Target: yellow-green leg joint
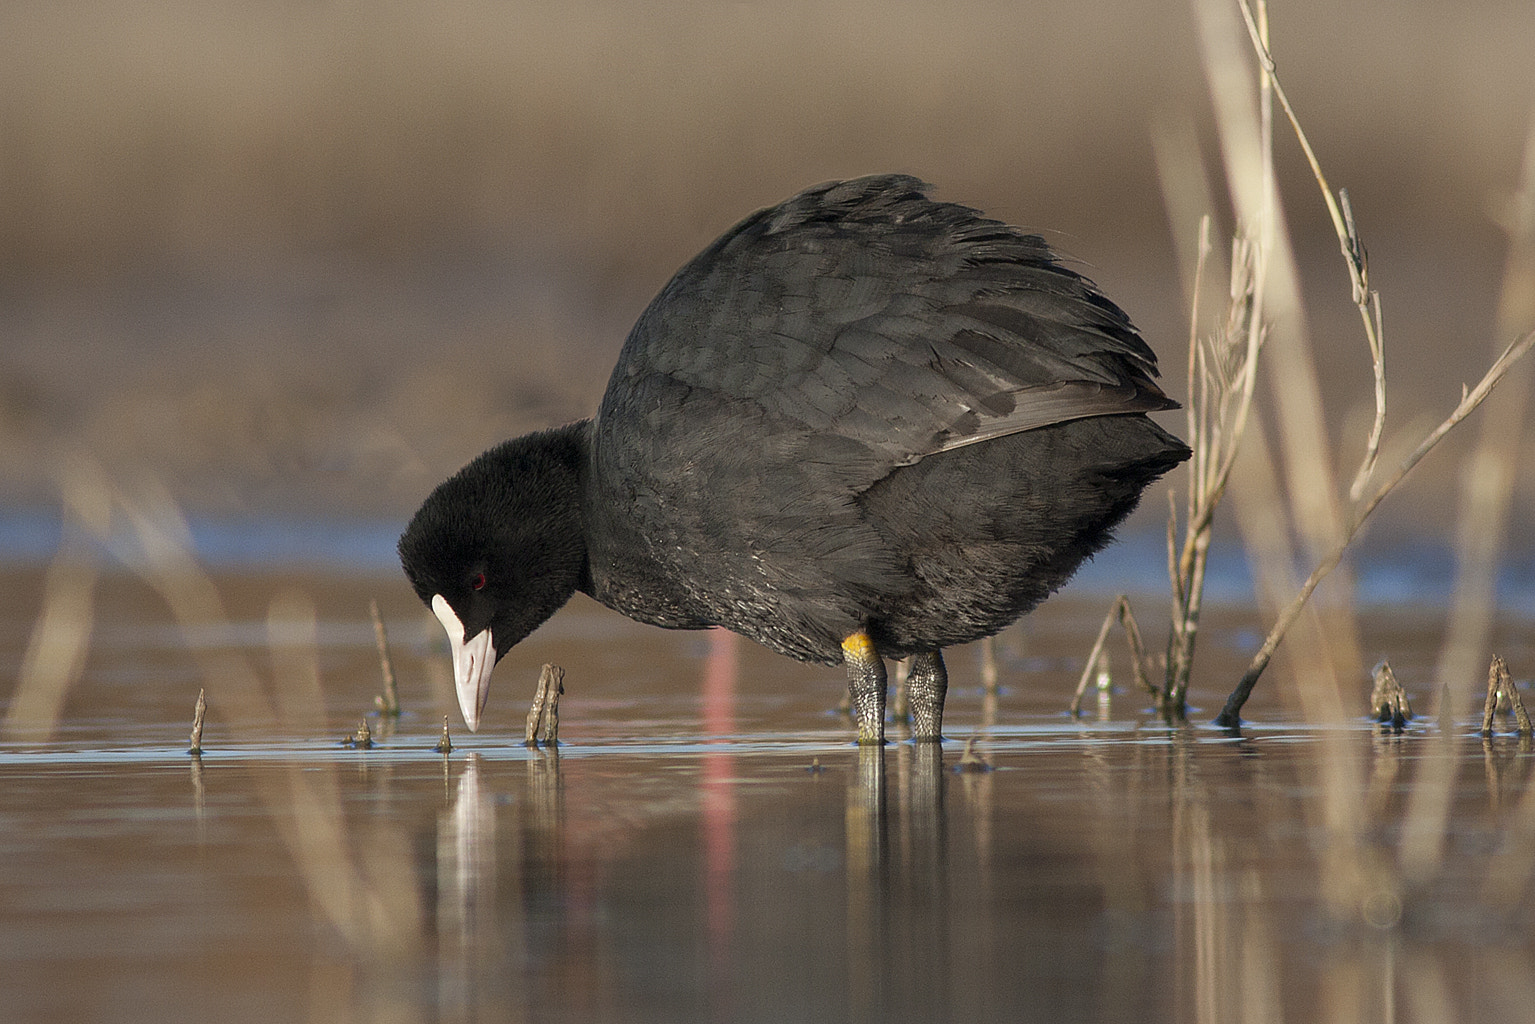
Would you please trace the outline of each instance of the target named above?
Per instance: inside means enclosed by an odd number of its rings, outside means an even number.
[[[887,681],[885,666],[868,634],[861,631],[851,635],[842,641],[843,656],[848,675],[852,714],[858,730],[859,744],[879,745],[884,743],[884,717]]]
[[[907,691],[912,737],[914,741],[940,741],[944,706],[947,688],[947,674],[940,650],[915,654],[910,658]]]

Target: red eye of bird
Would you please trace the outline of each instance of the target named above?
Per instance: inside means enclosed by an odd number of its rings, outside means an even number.
[[[474,575],[471,580],[471,588],[477,591],[482,590],[486,585],[486,576],[484,572],[479,572]]]

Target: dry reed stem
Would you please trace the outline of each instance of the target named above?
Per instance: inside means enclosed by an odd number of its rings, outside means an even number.
[[[1262,330],[1249,331],[1247,316],[1254,309],[1252,243],[1240,238],[1233,243],[1232,259],[1225,269],[1230,282],[1224,316],[1214,337],[1201,336],[1204,287],[1213,253],[1209,214],[1200,215],[1194,257],[1182,264],[1190,311],[1187,360],[1186,399],[1187,437],[1191,448],[1184,516],[1184,538],[1178,543],[1178,512],[1175,494],[1170,490],[1166,540],[1171,591],[1171,614],[1164,683],[1157,700],[1163,712],[1181,716],[1190,677],[1214,515],[1234,466],[1234,455],[1250,413],[1255,383],[1256,354],[1264,338]],[[1176,234],[1182,221],[1210,205],[1210,189],[1198,160],[1182,156],[1198,145],[1191,128],[1176,133],[1164,126],[1156,135],[1156,155],[1164,199]],[[1212,66],[1212,87],[1218,73]]]
[[[105,542],[110,531],[111,505],[107,484],[98,467],[83,457],[67,456],[61,460],[57,480],[62,494],[61,543],[44,576],[41,607],[24,653],[15,688],[0,731],[6,742],[46,742],[53,737],[69,691],[77,684],[84,671],[94,624],[94,593],[99,571],[89,542]]]
[[[1191,668],[1214,505],[1208,505],[1210,447],[1208,379],[1199,339],[1200,297],[1202,284],[1211,250],[1209,214],[1200,217],[1197,253],[1191,283],[1187,386],[1187,421],[1191,452],[1185,521],[1187,530],[1181,558],[1176,546],[1176,495],[1169,489],[1169,513],[1166,538],[1171,599],[1171,617],[1164,684],[1160,699],[1164,709],[1175,708],[1181,713]]]
[[[1373,687],[1369,703],[1372,714],[1379,723],[1390,726],[1393,731],[1400,732],[1404,730],[1407,723],[1413,716],[1409,700],[1402,686],[1395,676],[1388,662],[1382,661],[1373,672]]]
[[[1102,657],[1108,634],[1116,620],[1124,627],[1134,674],[1138,686],[1160,702],[1162,694],[1150,681],[1146,669],[1146,658],[1143,640],[1127,596],[1121,593],[1116,599],[1102,624],[1086,663],[1069,710],[1074,717],[1080,716],[1082,700],[1089,682]]]
[[[1233,240],[1227,307],[1221,330],[1215,336],[1202,339],[1198,331],[1199,285],[1211,251],[1208,234],[1209,220],[1205,217],[1201,227],[1190,328],[1188,419],[1191,449],[1188,501],[1182,547],[1175,555],[1176,516],[1169,510],[1168,549],[1172,612],[1165,677],[1159,703],[1163,712],[1182,716],[1191,671],[1215,512],[1226,492],[1242,438],[1247,430],[1254,392],[1256,362],[1265,334],[1253,318],[1258,308],[1257,247],[1245,239]]]
[[[1529,716],[1503,658],[1495,655],[1489,668],[1488,681],[1481,731],[1485,738],[1493,735],[1496,715],[1500,710],[1515,717],[1516,734],[1522,737],[1535,736]]]
[[[552,664],[544,664],[536,686],[534,699],[525,723],[525,745],[529,747],[558,747],[558,701],[563,692],[564,669]]]
[[[1273,461],[1287,483],[1282,496],[1291,513],[1287,530],[1297,533],[1312,560],[1331,548],[1342,531],[1343,517],[1333,464],[1332,445],[1326,433],[1322,398],[1300,289],[1298,265],[1282,210],[1274,162],[1274,92],[1269,76],[1258,70],[1256,112],[1250,102],[1253,71],[1248,58],[1251,51],[1243,26],[1228,0],[1207,0],[1197,6],[1205,32],[1205,52],[1218,119],[1219,134],[1240,235],[1255,247],[1255,286],[1251,330],[1270,332],[1268,394],[1283,445],[1283,458]],[[1357,646],[1352,615],[1340,593],[1333,633],[1348,646]],[[1257,30],[1266,47],[1268,38],[1267,5],[1257,5]],[[1216,89],[1231,89],[1230,95],[1219,95]]]
[[[1367,260],[1345,195],[1335,198],[1277,76],[1268,43],[1265,5],[1260,1],[1256,15],[1248,0],[1238,0],[1250,42],[1260,62],[1264,86],[1279,100],[1306,155],[1334,223],[1351,276],[1355,301],[1361,310],[1374,366],[1377,395],[1376,420],[1366,445],[1366,455],[1352,487],[1356,504],[1373,472],[1385,408],[1383,351],[1380,327],[1379,298],[1368,289]],[[1271,658],[1275,648],[1319,584],[1340,562],[1344,551],[1378,503],[1437,440],[1473,409],[1528,345],[1517,341],[1490,369],[1474,402],[1462,401],[1461,405],[1399,468],[1395,474],[1355,511],[1351,521],[1288,606],[1281,612],[1271,632],[1217,720],[1226,727],[1236,727],[1242,704]],[[1510,360],[1509,352],[1518,349]]]
[[[1087,659],[1068,712],[1074,717],[1080,717],[1082,700],[1091,677],[1101,658],[1109,632],[1113,625],[1121,602],[1125,599],[1125,595],[1120,595],[1103,621]]]
[[[1503,686],[1504,679],[1508,676],[1506,667],[1500,657],[1495,656],[1489,667],[1481,730],[1483,737],[1493,736],[1495,719],[1501,701],[1507,700]]]
[[[1269,46],[1265,3],[1261,0],[1256,15],[1248,0],[1238,0],[1244,23],[1261,66],[1264,81],[1283,109],[1321,191],[1349,272],[1353,297],[1361,315],[1372,360],[1375,402],[1375,413],[1362,460],[1350,489],[1351,500],[1358,501],[1375,467],[1386,414],[1386,392],[1384,362],[1384,342],[1378,294],[1369,289],[1367,253],[1356,228],[1346,192],[1341,189],[1335,197],[1311,145],[1279,80]]]
[[[382,715],[398,718],[401,712],[397,691],[396,680],[388,647],[387,633],[376,599],[370,598],[369,609],[374,629],[375,641],[379,657],[385,693],[375,698],[375,704]]]
[[[1503,664],[1501,657],[1494,657],[1491,665],[1487,666],[1487,698],[1481,707],[1481,735],[1492,735],[1492,725],[1498,714],[1498,701],[1505,700],[1502,683],[1500,676],[1507,676],[1509,670]]]
[[[1343,539],[1312,572],[1293,600],[1282,612],[1237,687],[1229,697],[1216,722],[1226,727],[1235,728],[1240,722],[1239,713],[1257,680],[1267,666],[1284,635],[1303,609],[1314,590],[1338,564],[1357,533],[1380,503],[1425,455],[1485,400],[1502,377],[1535,343],[1535,330],[1531,330],[1510,345],[1473,389],[1465,392],[1455,410],[1418,445],[1377,488],[1356,514]]]
[[[1270,392],[1277,417],[1276,447],[1270,448],[1261,423],[1256,423],[1245,443],[1246,477],[1256,472],[1265,480],[1272,478],[1271,496],[1249,494],[1247,482],[1238,493],[1235,512],[1249,549],[1261,552],[1256,562],[1275,615],[1295,588],[1291,568],[1299,562],[1291,538],[1299,538],[1305,559],[1315,563],[1338,545],[1347,528],[1334,468],[1300,287],[1298,265],[1283,217],[1274,164],[1274,102],[1277,98],[1296,127],[1296,120],[1271,65],[1267,5],[1259,0],[1255,8],[1244,3],[1240,10],[1242,25],[1236,25],[1228,2],[1217,5],[1230,26],[1229,46],[1242,52],[1226,59],[1240,65],[1244,75],[1253,73],[1247,57],[1257,55],[1258,124],[1246,130],[1256,141],[1244,143],[1231,124],[1240,107],[1225,115],[1222,126],[1222,145],[1256,147],[1257,155],[1249,158],[1262,189],[1233,187],[1233,198],[1252,225],[1248,234],[1256,249],[1253,328],[1272,330]],[[1353,671],[1362,659],[1348,589],[1333,592],[1326,627],[1317,619],[1317,643],[1327,646],[1337,674]]]
[[[323,716],[324,704],[319,682],[315,613],[310,597],[294,590],[274,596],[268,614],[268,632],[278,699],[274,705],[250,661],[228,646],[189,642],[202,634],[227,632],[229,620],[215,584],[194,558],[187,525],[174,501],[157,481],[146,478],[132,495],[110,486],[111,505],[126,517],[137,545],[118,547],[118,553],[166,602],[209,685],[218,691],[214,707],[232,729],[244,732],[277,726],[289,732],[310,727]],[[256,789],[295,863],[315,912],[352,947],[371,955],[397,955],[409,951],[419,940],[421,913],[416,887],[399,881],[413,874],[411,855],[397,837],[379,832],[353,856],[340,791],[333,774],[304,772],[296,763],[276,776],[260,775]]]
[[[983,639],[980,646],[981,674],[984,693],[995,695],[999,685],[999,668],[996,647],[996,636],[990,636]]]
[[[194,718],[190,735],[190,744],[188,753],[195,756],[200,756],[202,752],[202,747],[201,743],[207,706],[205,688],[200,688],[199,693],[194,709]]]
[[[1441,698],[1438,713],[1441,725],[1432,755],[1421,760],[1409,798],[1404,829],[1402,860],[1407,872],[1424,879],[1437,871],[1443,859],[1444,839],[1459,762],[1453,723],[1467,712],[1464,682],[1473,679],[1491,637],[1494,616],[1496,575],[1513,494],[1514,471],[1522,449],[1524,413],[1529,399],[1529,374],[1516,377],[1507,400],[1490,409],[1481,426],[1481,436],[1463,471],[1456,543],[1457,575],[1448,626],[1436,669]],[[1501,222],[1510,240],[1497,317],[1497,337],[1512,336],[1535,325],[1535,123],[1533,119],[1527,136],[1520,183]]]
[[[94,590],[97,574],[95,563],[71,541],[66,541],[47,570],[42,589],[42,605],[26,648],[16,686],[0,732],[7,742],[46,742],[53,737],[68,694],[84,672],[94,620]]]
[[[1253,256],[1257,247],[1241,235],[1233,243],[1231,260],[1226,269],[1230,284],[1224,316],[1214,338],[1201,337],[1204,285],[1213,252],[1209,214],[1199,215],[1194,259],[1184,259],[1181,267],[1190,305],[1185,406],[1190,454],[1181,546],[1178,541],[1177,496],[1170,488],[1166,539],[1171,609],[1163,686],[1155,694],[1162,713],[1182,716],[1191,672],[1214,515],[1225,491],[1250,411],[1256,382],[1256,356],[1265,335],[1248,317],[1262,302],[1254,293]],[[1153,135],[1164,201],[1175,235],[1194,212],[1210,209],[1210,188],[1199,161],[1184,155],[1198,146],[1191,127],[1176,133],[1165,125]],[[1241,88],[1231,62],[1214,60],[1212,54],[1227,52],[1212,45],[1206,46],[1206,66],[1217,107]],[[1085,686],[1116,612],[1110,612],[1072,703],[1073,714],[1079,713]],[[1262,150],[1262,146],[1227,145],[1228,173],[1236,189],[1235,163],[1243,156]],[[1233,111],[1222,119],[1225,134],[1238,133],[1251,122]],[[1215,20],[1206,17],[1201,23],[1208,32]],[[1220,80],[1232,85],[1232,90],[1216,87]]]
[[[1196,5],[1204,40],[1205,64],[1216,109],[1232,200],[1242,227],[1233,243],[1227,313],[1216,339],[1199,345],[1197,271],[1191,334],[1189,412],[1191,478],[1185,538],[1180,558],[1169,557],[1174,599],[1163,707],[1179,714],[1185,705],[1212,521],[1243,448],[1262,441],[1261,422],[1251,417],[1258,356],[1268,334],[1269,292],[1276,291],[1291,334],[1277,352],[1281,362],[1274,396],[1282,428],[1291,515],[1272,529],[1259,529],[1247,522],[1256,510],[1252,502],[1239,502],[1238,520],[1250,542],[1259,537],[1273,552],[1262,564],[1275,567],[1293,565],[1288,540],[1291,528],[1298,529],[1313,552],[1327,551],[1343,530],[1328,456],[1316,372],[1302,331],[1297,271],[1280,215],[1273,163],[1273,87],[1268,75],[1259,73],[1257,113],[1243,104],[1250,72],[1239,54],[1229,8],[1210,2]],[[1346,606],[1333,624],[1350,654],[1357,654],[1357,630]],[[1276,466],[1267,444],[1259,445],[1259,456],[1244,455],[1251,465]],[[1267,45],[1266,6],[1260,3],[1255,29]]]
[[[1294,276],[1288,247],[1276,254],[1270,245],[1284,245],[1277,218],[1277,197],[1272,191],[1271,100],[1277,98],[1296,132],[1334,220],[1370,348],[1376,395],[1375,416],[1351,493],[1356,507],[1348,523],[1337,515],[1338,502],[1331,472],[1311,475],[1312,488],[1296,467],[1321,465],[1311,452],[1321,418],[1318,413],[1309,424],[1293,413],[1301,405],[1290,392],[1295,369],[1304,370],[1301,392],[1315,382],[1308,356],[1283,344],[1276,350],[1290,362],[1279,367],[1286,387],[1274,389],[1283,429],[1292,518],[1266,530],[1249,529],[1250,502],[1238,502],[1238,518],[1251,545],[1256,537],[1271,556],[1264,562],[1278,569],[1275,580],[1287,576],[1294,557],[1271,557],[1285,547],[1291,526],[1308,536],[1316,568],[1293,599],[1279,611],[1273,628],[1216,722],[1234,729],[1240,722],[1240,708],[1286,632],[1295,624],[1320,582],[1341,563],[1342,554],[1379,502],[1440,439],[1474,409],[1530,343],[1525,337],[1502,353],[1474,392],[1466,392],[1456,410],[1398,465],[1396,472],[1363,501],[1375,472],[1385,413],[1384,364],[1379,296],[1369,290],[1365,252],[1345,194],[1333,195],[1277,78],[1269,49],[1265,4],[1238,0],[1248,37],[1261,64],[1257,171],[1263,186],[1257,234],[1260,273],[1255,298],[1260,328],[1270,267],[1281,272],[1280,293],[1289,299]],[[1330,837],[1324,886],[1333,905],[1365,913],[1369,901],[1384,893],[1399,906],[1397,875],[1366,845],[1362,831],[1365,809],[1358,798],[1357,757],[1331,733],[1319,765],[1325,797],[1315,809]],[[1327,645],[1321,641],[1297,647],[1297,679],[1306,681],[1296,689],[1308,721],[1336,721],[1345,717],[1337,668],[1326,656]],[[1438,822],[1428,845],[1437,848],[1442,839],[1443,814],[1408,822],[1402,864],[1421,867],[1426,860],[1407,851],[1426,844],[1422,822]],[[1228,173],[1239,212],[1255,205],[1242,206],[1243,186],[1235,172],[1231,126],[1242,118],[1224,117],[1221,137],[1228,150]],[[1423,789],[1434,788],[1438,810],[1448,810],[1448,788],[1442,786],[1415,788],[1412,800],[1423,798]],[[1216,91],[1217,109],[1236,109]],[[1309,620],[1321,638],[1321,623],[1314,611]],[[1299,314],[1298,292],[1287,307]],[[1272,458],[1263,444],[1263,463]],[[1206,30],[1218,19],[1206,17]]]

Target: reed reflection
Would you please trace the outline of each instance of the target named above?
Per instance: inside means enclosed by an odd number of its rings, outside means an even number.
[[[706,632],[708,647],[702,684],[703,725],[710,751],[703,758],[702,817],[705,869],[706,926],[709,943],[709,998],[713,1017],[727,1020],[730,1014],[727,978],[732,964],[735,917],[733,886],[736,867],[736,831],[737,803],[733,784],[736,768],[729,741],[736,728],[735,705],[738,671],[738,635],[717,627]]]

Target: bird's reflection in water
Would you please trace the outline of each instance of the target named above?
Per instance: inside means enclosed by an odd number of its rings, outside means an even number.
[[[863,746],[858,751],[857,773],[849,778],[846,809],[849,1006],[855,1019],[885,1019],[896,1013],[906,1016],[946,1007],[949,964],[943,754],[938,743],[916,743],[892,747]]]
[[[723,683],[700,709],[704,740],[687,751],[633,754],[619,747],[559,757],[543,750],[450,763],[449,802],[437,819],[435,914],[439,1019],[679,1020],[1192,1019],[1278,1019],[1292,1004],[1306,1020],[1376,1020],[1395,993],[1430,1006],[1436,999],[1426,945],[1398,928],[1327,925],[1315,897],[1283,886],[1318,863],[1308,834],[1278,835],[1264,823],[1292,821],[1307,753],[1272,744],[1259,756],[1228,740],[1204,742],[1191,729],[1136,743],[1120,737],[1018,753],[996,771],[965,770],[959,742],[819,749],[820,771],[802,753],[755,750],[736,736],[748,713]],[[1323,963],[1287,954],[1297,939],[1326,924],[1336,954]],[[1535,992],[1527,975],[1498,967],[1508,992]],[[1528,943],[1511,931],[1507,963],[1527,964]],[[1450,952],[1441,971],[1462,962],[1463,952]]]
[[[816,776],[796,767],[792,779],[815,800],[808,816],[777,837],[741,809],[743,779],[760,766],[731,752],[729,649],[718,650],[704,716],[719,749],[702,755],[690,806],[698,819],[678,832],[663,812],[622,803],[605,827],[586,804],[614,799],[588,790],[614,769],[632,781],[631,766],[610,766],[599,757],[577,759],[573,782],[555,752],[536,751],[518,768],[472,756],[454,773],[448,807],[439,817],[436,847],[438,997],[445,1021],[544,1005],[595,1013],[623,994],[635,932],[673,943],[679,914],[693,921],[695,961],[652,962],[649,984],[685,990],[677,998],[698,1016],[722,1020],[736,1016],[748,994],[794,966],[761,962],[762,945],[784,916],[844,902],[843,927],[813,935],[794,954],[814,961],[814,982],[799,997],[844,1002],[856,1017],[943,1007],[949,998],[949,875],[943,750],[931,743],[852,748]],[[800,854],[808,868],[789,875],[760,855],[774,841]],[[652,908],[654,895],[625,886],[631,874],[670,892],[681,907]],[[566,789],[578,783],[585,796],[567,821]],[[636,825],[614,826],[612,818],[633,815]],[[647,844],[662,834],[673,837],[654,850]],[[680,803],[675,793],[664,798],[669,808]]]

